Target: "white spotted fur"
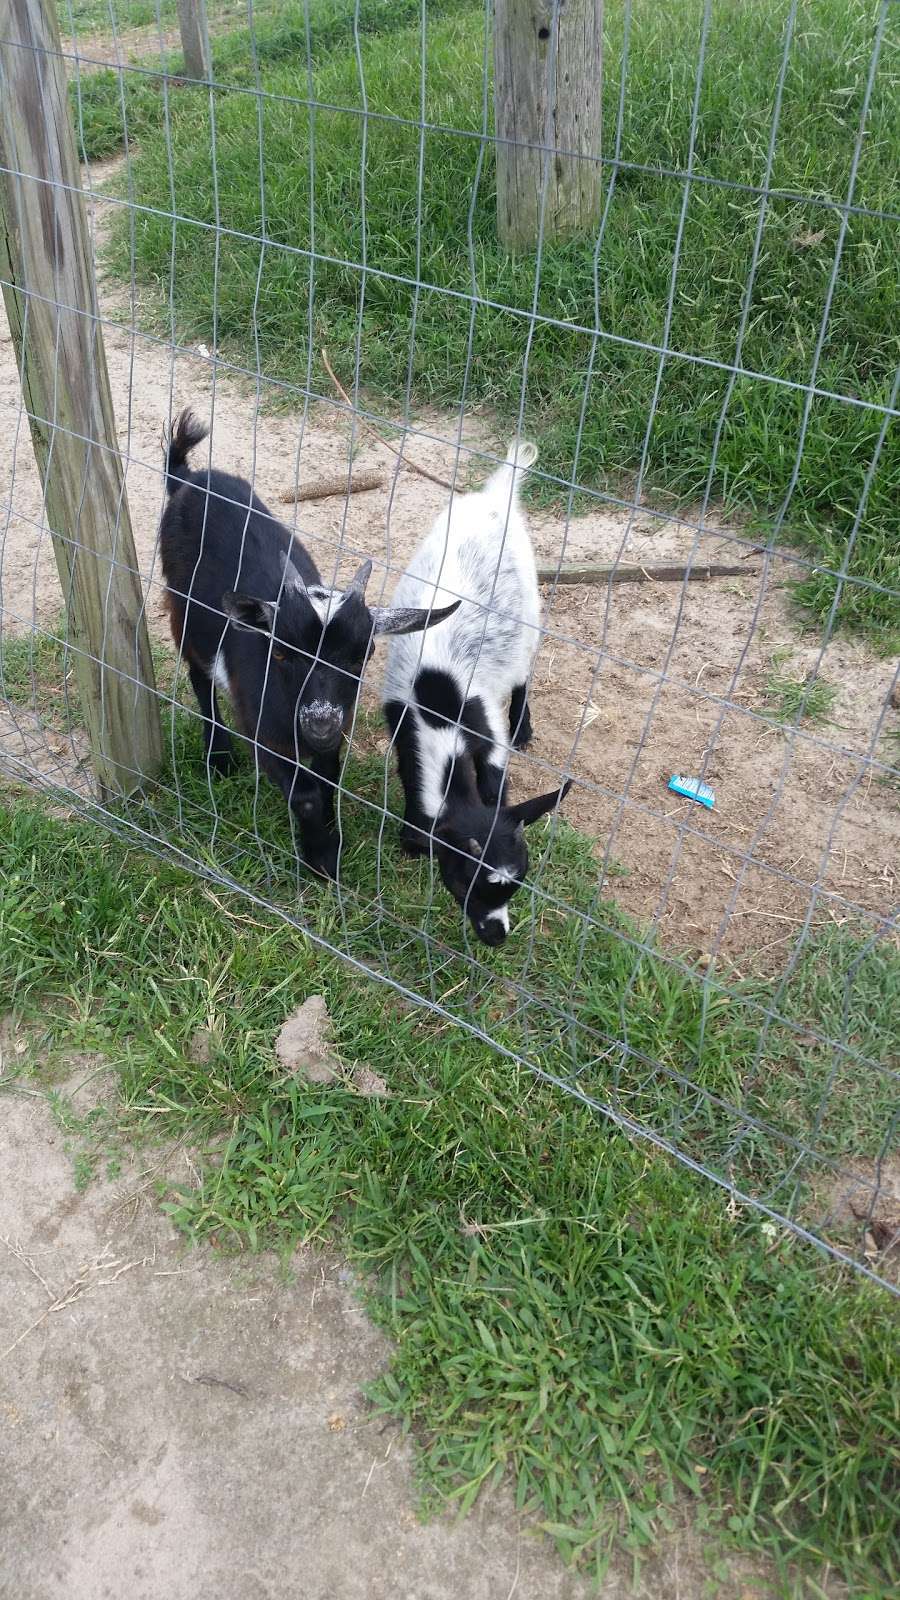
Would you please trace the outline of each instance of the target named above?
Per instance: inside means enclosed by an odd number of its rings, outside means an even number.
[[[464,698],[480,697],[494,743],[491,761],[504,767],[509,755],[508,706],[513,689],[527,682],[540,640],[540,602],[536,568],[529,530],[519,504],[518,489],[523,471],[538,458],[534,443],[512,441],[504,463],[478,492],[454,495],[412,557],[391,599],[394,606],[444,607],[460,596],[463,602],[455,614],[424,634],[391,638],[382,698],[408,704],[407,717],[414,716],[420,759],[421,804],[426,815],[436,817],[442,804],[447,757],[457,753],[458,735],[453,727],[428,727],[412,702],[415,679],[421,667],[439,670],[454,678]]]
[[[498,922],[507,935],[510,929],[510,916],[508,903],[492,910],[487,913],[484,918],[485,922]]]

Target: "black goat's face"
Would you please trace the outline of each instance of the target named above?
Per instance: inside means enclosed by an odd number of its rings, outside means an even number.
[[[444,885],[466,912],[480,941],[492,947],[505,941],[510,929],[510,901],[527,875],[528,857],[524,828],[557,807],[572,785],[568,782],[560,789],[513,806],[502,806],[498,813],[492,806],[471,806],[456,812],[437,827],[435,834],[438,863]]]
[[[262,635],[271,640],[271,668],[294,710],[294,733],[300,744],[319,754],[336,750],[354,711],[363,671],[372,654],[376,635],[417,632],[442,621],[457,609],[460,602],[438,609],[368,607],[364,592],[373,566],[366,561],[344,591],[311,584],[307,586],[293,567],[289,567],[279,600],[265,600],[230,591],[223,598],[223,610],[236,626]]]

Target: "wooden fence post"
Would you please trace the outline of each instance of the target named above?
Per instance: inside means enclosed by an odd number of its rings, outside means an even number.
[[[86,211],[71,126],[54,0],[0,0],[0,165],[0,275],[60,579],[66,603],[80,705],[86,720],[100,795],[127,794],[158,772],[162,744],[153,670],[102,337]]]
[[[601,203],[601,89],[603,0],[495,0],[494,47],[494,77],[498,226],[500,241],[513,251],[534,249],[539,235],[542,192],[546,174],[544,236],[549,240],[594,227],[599,219]]]
[[[211,79],[211,57],[205,4],[205,0],[178,0],[178,15],[186,77],[207,82]]]

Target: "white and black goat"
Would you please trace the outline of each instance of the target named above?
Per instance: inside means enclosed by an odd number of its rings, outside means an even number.
[[[513,442],[503,464],[479,493],[455,495],[416,551],[394,594],[395,607],[433,606],[444,611],[455,596],[463,599],[451,622],[420,640],[396,639],[390,644],[383,699],[405,793],[404,847],[410,854],[425,853],[434,845],[443,882],[470,918],[480,940],[489,945],[501,944],[509,930],[509,901],[527,873],[528,857],[523,828],[557,807],[570,785],[516,805],[506,805],[506,771],[511,747],[526,748],[532,734],[526,686],[540,637],[540,605],[536,568],[528,528],[517,501],[521,473],[538,458],[534,444]]]
[[[232,742],[217,713],[216,690],[224,690],[230,696],[238,729],[252,743],[257,764],[282,791],[298,821],[304,857],[315,871],[333,877],[337,871],[338,837],[334,827],[334,792],[340,776],[340,743],[353,714],[363,670],[372,652],[374,635],[411,633],[439,622],[457,608],[369,607],[364,598],[372,563],[365,562],[344,591],[326,587],[307,549],[268,509],[245,479],[207,468],[191,471],[186,458],[209,431],[187,410],[177,420],[165,448],[169,500],[161,521],[160,546],[170,623],[175,643],[186,661],[204,721],[207,766],[222,773],[233,763]]]

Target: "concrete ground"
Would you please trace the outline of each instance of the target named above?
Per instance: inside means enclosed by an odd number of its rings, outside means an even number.
[[[462,1524],[444,1519],[425,1526],[416,1518],[411,1448],[393,1424],[371,1417],[359,1390],[385,1365],[388,1347],[358,1304],[349,1272],[334,1256],[298,1251],[289,1282],[270,1256],[227,1261],[206,1249],[187,1250],[153,1200],[153,1178],[139,1167],[78,1192],[70,1153],[47,1100],[32,1082],[0,1094],[0,1595],[5,1600],[328,1600],[583,1600],[598,1591],[564,1568],[550,1544],[523,1531],[505,1493],[490,1499]],[[717,1591],[686,1534],[646,1569],[638,1594],[692,1597]],[[724,1591],[734,1597],[772,1593],[759,1574],[732,1567]],[[603,1585],[603,1600],[632,1593],[626,1570]]]

